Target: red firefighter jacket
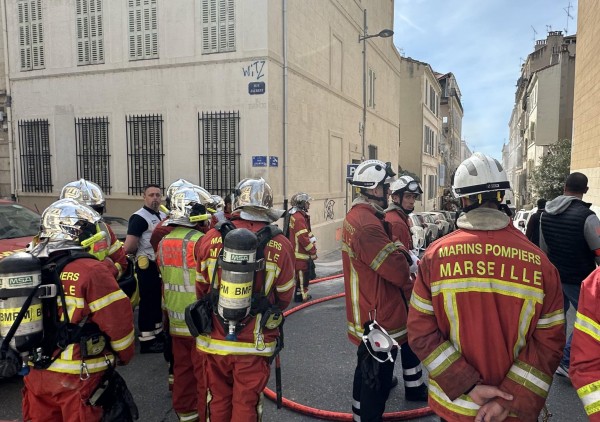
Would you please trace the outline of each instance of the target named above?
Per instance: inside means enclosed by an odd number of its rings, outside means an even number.
[[[157,252],[160,241],[169,233],[174,230],[175,226],[173,225],[165,225],[168,219],[166,219],[159,222],[154,229],[151,236],[150,241],[152,247],[155,253]]]
[[[584,405],[587,414],[591,422],[600,422],[600,267],[583,281],[580,294],[571,347],[571,359],[569,373],[573,386],[577,388],[577,392]]]
[[[213,332],[208,336],[201,335],[196,338],[197,349],[206,353],[222,355],[254,355],[271,356],[275,350],[276,340],[279,334],[278,329],[265,329],[261,332],[259,328],[260,319],[262,315],[258,313],[255,317],[248,317],[243,321],[245,325],[237,334],[237,341],[224,340],[227,334],[218,315],[213,315]],[[271,304],[275,304],[283,311],[289,304],[293,294],[295,286],[293,252],[292,247],[287,238],[280,234],[269,241],[264,250],[266,269],[256,273],[252,292],[261,292],[264,283],[267,297]],[[219,253],[222,248],[222,239],[221,234],[217,229],[212,229],[197,242],[197,258],[196,291],[197,297],[201,298],[209,294]],[[265,226],[265,222],[248,221],[234,218],[232,221],[236,228],[245,228],[255,233]],[[216,288],[219,288],[221,270],[219,267],[216,274]]]
[[[110,239],[108,255],[112,262],[104,261],[109,264],[109,268],[114,277],[117,279],[125,272],[127,271],[128,264],[127,257],[125,251],[123,247],[123,243],[119,240],[113,231],[108,224],[104,224],[108,233]]]
[[[357,346],[362,340],[364,322],[374,319],[400,344],[406,340],[407,299],[402,290],[409,282],[409,266],[405,252],[393,243],[385,229],[382,211],[377,210],[367,202],[362,202],[359,197],[354,204],[343,222],[342,245],[342,256],[344,276],[348,337]]]
[[[296,265],[296,269],[300,270],[304,270],[308,269],[308,260],[312,257],[317,255],[317,250],[315,242],[310,240],[315,238],[311,230],[310,217],[305,211],[297,209],[294,213],[290,215],[289,224],[289,232],[288,237],[294,248],[295,259]]]
[[[81,322],[87,315],[87,322],[96,323],[101,331],[109,338],[111,347],[118,355],[119,360],[124,363],[128,363],[134,354],[134,336],[133,315],[130,300],[119,287],[114,277],[103,263],[89,258],[79,258],[67,264],[60,275],[65,295],[68,314],[71,322],[76,324]],[[103,372],[107,368],[104,353],[114,361],[114,357],[108,349],[99,356],[86,359],[82,362],[79,344],[70,344],[51,365],[48,370],[55,372],[74,374]],[[59,304],[62,302],[57,298]]]
[[[392,241],[400,241],[407,249],[412,250],[413,248],[412,236],[408,222],[408,217],[398,206],[392,206],[386,210],[385,217],[385,221],[389,223],[391,232]]]
[[[412,297],[408,320],[409,342],[412,349],[428,369],[430,378],[429,405],[442,418],[454,421],[472,421],[479,408],[464,392],[477,383],[496,386],[513,395],[513,401],[498,400],[501,405],[510,409],[508,421],[536,421],[545,401],[565,343],[563,297],[558,272],[541,250],[531,243],[513,226],[505,214],[497,210],[486,208],[477,208],[460,217],[458,224],[461,229],[432,244],[427,250],[420,263]]]

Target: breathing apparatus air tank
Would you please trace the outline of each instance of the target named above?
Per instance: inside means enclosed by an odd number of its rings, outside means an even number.
[[[217,311],[228,326],[227,340],[237,340],[236,331],[236,324],[247,316],[250,310],[253,290],[254,274],[257,268],[256,253],[258,242],[257,236],[248,229],[240,228],[230,231],[225,237],[223,243],[223,256],[218,260],[222,271],[220,283]]]
[[[26,252],[17,252],[0,260],[0,345],[8,334],[24,304],[33,289],[37,290],[42,281],[41,266],[39,259]],[[24,366],[29,353],[43,338],[42,304],[39,295],[35,294],[30,305],[10,342],[10,347],[22,356]]]

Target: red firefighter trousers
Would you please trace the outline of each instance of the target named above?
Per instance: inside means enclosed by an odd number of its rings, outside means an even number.
[[[207,354],[206,364],[208,376],[208,385],[212,396],[208,406],[211,421],[225,422],[229,421],[236,422],[255,422],[259,420],[262,414],[262,393],[268,381],[270,374],[270,367],[266,357],[251,355],[230,355],[226,356]]]
[[[82,381],[78,375],[59,373],[46,370],[40,370],[32,369],[28,375],[24,377],[24,381],[22,409],[24,421],[38,422],[96,422],[102,419],[103,411],[101,407],[96,407],[85,404],[92,393],[102,378],[103,372],[91,374],[89,378]]]
[[[174,360],[173,372],[174,380],[172,394],[173,409],[178,413],[189,413],[198,411],[200,421],[206,421],[206,407],[207,383],[205,365],[205,355],[196,350],[195,339],[196,338],[172,335],[172,348]]]

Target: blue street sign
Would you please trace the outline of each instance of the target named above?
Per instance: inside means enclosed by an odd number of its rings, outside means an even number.
[[[353,176],[355,171],[359,164],[347,164],[347,168],[346,177],[347,180],[351,180]]]
[[[250,82],[248,86],[248,91],[250,95],[257,95],[264,94],[266,89],[265,83],[263,82]]]
[[[269,166],[272,167],[278,167],[278,157],[276,156],[270,156],[269,159]]]
[[[267,167],[267,156],[252,156],[252,166],[255,167]]]

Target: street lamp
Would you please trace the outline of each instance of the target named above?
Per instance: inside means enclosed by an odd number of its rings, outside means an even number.
[[[370,38],[379,37],[386,38],[390,37],[394,34],[393,30],[389,29],[383,29],[378,34],[368,35],[367,30],[367,11],[368,10],[364,9],[363,36],[359,35],[359,39],[358,41],[363,43],[363,48],[362,52],[363,56],[363,108],[362,129],[361,133],[362,143],[362,161],[366,160],[365,159],[365,142],[366,120],[366,112],[367,108],[366,101],[366,80],[367,76],[366,67],[366,40]]]

